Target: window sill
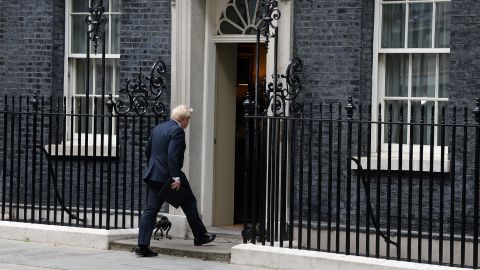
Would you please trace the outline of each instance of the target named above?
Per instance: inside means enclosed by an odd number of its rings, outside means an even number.
[[[102,157],[106,158],[111,157],[117,157],[116,146],[112,145],[110,154],[108,153],[109,149],[108,145],[103,145],[103,156],[102,153],[102,145],[88,145],[87,150],[84,145],[79,145],[74,142],[73,145],[67,141],[65,145],[64,144],[60,144],[44,145],[44,148],[50,156],[81,157]]]
[[[371,155],[370,160],[370,170],[382,170],[387,171],[388,169],[388,161],[389,161],[387,153],[382,153],[380,160],[380,164],[379,169],[377,169],[378,158],[376,153]],[[441,156],[434,156],[433,161],[433,172],[441,172],[448,173],[450,170],[450,162],[446,156],[444,159],[444,163],[443,172],[441,169]],[[420,171],[420,160],[418,154],[414,154],[412,160],[412,171],[416,172]],[[409,159],[409,155],[402,155],[402,166],[401,171],[410,171]],[[391,160],[391,171],[399,171],[399,160],[398,156],[392,155]],[[430,160],[430,156],[425,156],[422,163],[423,163],[422,172],[430,172],[431,161]],[[361,167],[365,170],[367,169],[367,165],[368,157],[361,157],[360,160]],[[351,168],[355,171],[357,168],[357,164],[355,161],[351,161]]]

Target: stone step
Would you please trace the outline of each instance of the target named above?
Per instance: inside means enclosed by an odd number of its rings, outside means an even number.
[[[170,239],[151,240],[150,248],[154,251],[164,255],[187,257],[211,261],[230,262],[231,252],[232,247],[241,243],[230,239],[222,237],[217,237],[217,239],[211,243],[201,246],[194,246],[192,239],[180,239],[176,238]],[[137,239],[129,239],[125,240],[121,240],[110,243],[110,249],[115,250],[133,251],[137,244]]]

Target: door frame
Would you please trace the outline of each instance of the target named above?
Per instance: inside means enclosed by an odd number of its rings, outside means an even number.
[[[200,183],[195,179],[191,185],[194,192],[197,196],[199,211],[206,226],[211,226],[213,221],[214,164],[214,159],[215,113],[215,99],[216,53],[218,43],[255,43],[255,35],[234,35],[216,36],[216,25],[220,18],[222,11],[230,0],[172,0],[172,32],[171,43],[172,49],[171,104],[191,104],[195,110],[190,126],[186,131],[187,148],[184,168],[187,176],[200,176]],[[293,0],[279,0],[278,5],[282,15],[278,23],[279,27],[278,70],[284,71],[290,61],[293,49]],[[272,49],[267,56],[267,74],[271,74],[273,69]],[[182,212],[171,207],[169,213],[180,214]],[[203,68],[203,76],[198,76],[200,68]],[[190,146],[191,137],[196,138]],[[197,144],[201,139],[201,145]],[[201,87],[202,91],[198,91]]]

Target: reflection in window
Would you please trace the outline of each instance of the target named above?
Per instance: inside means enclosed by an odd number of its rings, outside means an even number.
[[[409,27],[408,36],[408,48],[429,48],[432,44],[431,39],[432,41],[432,3],[419,3],[417,4],[411,4],[409,11],[409,21],[408,29]]]
[[[405,5],[401,4],[397,5],[386,5],[383,7],[382,26],[382,48],[399,48],[404,47],[405,23]]]

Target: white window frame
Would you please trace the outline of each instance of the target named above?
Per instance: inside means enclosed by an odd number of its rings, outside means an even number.
[[[372,121],[377,121],[379,113],[377,104],[381,103],[383,112],[385,111],[385,100],[390,99],[385,97],[385,89],[382,89],[385,84],[384,77],[384,69],[385,65],[381,63],[384,59],[380,56],[388,54],[409,54],[409,74],[408,91],[411,92],[411,86],[412,54],[426,54],[430,53],[437,54],[436,61],[436,72],[435,97],[426,98],[422,97],[411,97],[410,92],[408,97],[402,98],[396,97],[391,100],[427,101],[444,102],[448,102],[448,98],[438,98],[438,54],[450,54],[450,48],[434,48],[435,36],[435,7],[433,10],[432,21],[432,48],[407,48],[408,40],[408,19],[405,22],[405,48],[381,48],[382,18],[382,0],[375,0],[374,19],[373,48],[372,83]],[[402,170],[408,170],[409,148],[409,144],[404,144],[402,150],[402,157],[399,157],[399,144],[392,142],[392,170],[398,170],[398,159],[402,158],[403,161]],[[372,123],[371,154],[371,168],[376,169],[377,165],[377,125]],[[385,129],[389,125],[382,125],[381,143],[381,170],[387,169],[388,155],[388,143],[385,143]],[[398,1],[388,1],[388,4],[418,3],[430,3],[453,2],[449,0],[400,0]],[[441,171],[441,146],[434,145],[434,171],[438,172]],[[430,163],[430,145],[424,145],[423,148],[423,171],[429,171]],[[420,146],[413,144],[414,171],[419,171]],[[448,147],[445,145],[444,166],[444,171],[447,172],[449,168],[448,153]],[[410,120],[410,110],[411,106],[408,106],[407,119],[403,119],[406,123]],[[382,122],[388,122],[386,113],[382,113]],[[366,158],[361,159],[362,166],[366,165]],[[437,128],[435,128],[435,143],[437,140]],[[406,4],[406,12],[408,17],[409,5]],[[426,124],[430,122],[430,119],[425,119]],[[411,131],[407,130],[407,139]],[[437,111],[438,106],[434,107]],[[414,120],[418,122],[419,118]]]
[[[67,113],[70,113],[72,104],[70,104],[72,97],[83,95],[78,94],[74,94],[74,86],[76,82],[75,73],[75,68],[72,59],[86,59],[86,53],[71,53],[72,22],[71,17],[72,14],[71,9],[72,5],[71,4],[72,0],[67,0],[65,4],[65,45],[64,68],[64,95],[67,100]],[[70,129],[71,123],[71,116],[67,120],[66,130],[67,144],[69,146],[71,142],[75,147],[80,144],[79,138],[79,134]],[[101,146],[102,135],[105,149],[108,142],[109,133],[104,133],[102,134],[96,134],[96,140],[97,148]],[[81,133],[81,145],[85,147],[85,142],[88,137],[89,149],[93,144],[94,139],[93,133],[89,133],[87,138],[84,133]],[[112,77],[112,89],[114,98],[118,98],[115,92],[120,88],[120,85],[115,85],[117,73],[113,72]],[[90,53],[90,59],[94,61],[102,58],[101,51],[101,41],[100,41],[97,54],[92,51]],[[120,54],[115,54],[105,53],[105,59],[120,59]],[[113,15],[120,15],[122,12],[114,12],[110,11],[105,13],[106,16]],[[116,134],[112,134],[112,146],[115,146],[116,142]],[[75,12],[74,15],[83,15],[88,16],[89,12]],[[108,44],[111,49],[112,43],[112,36],[111,34],[107,36],[109,40]],[[93,71],[91,74],[93,83],[95,81],[95,74]],[[96,97],[100,97],[102,95],[90,94],[90,98]],[[112,29],[110,18],[107,22],[109,25],[109,29]],[[113,67],[115,70],[117,61],[113,61]],[[112,126],[112,130],[116,129],[115,122]],[[100,154],[100,150],[97,149],[97,154]],[[112,51],[107,48],[106,49],[107,52]],[[88,153],[90,156],[90,149]],[[99,125],[101,122],[97,122]],[[104,153],[108,153],[105,150]]]

